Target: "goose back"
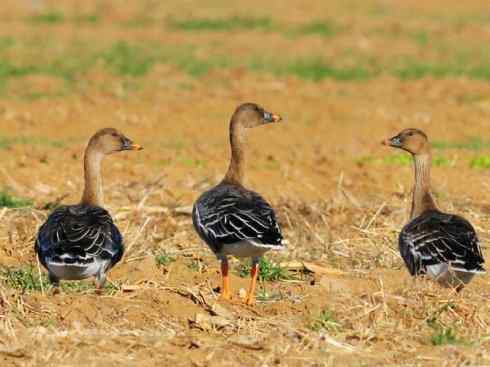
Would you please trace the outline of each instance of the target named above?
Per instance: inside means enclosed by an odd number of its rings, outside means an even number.
[[[237,185],[223,183],[202,194],[195,204],[193,210],[193,224],[198,234],[208,245],[215,254],[239,254],[235,250],[239,244],[243,248],[241,244],[248,243],[261,248],[265,251],[269,249],[280,249],[284,247],[282,234],[272,207],[257,193]]]
[[[63,206],[58,208],[52,212],[45,223],[40,227],[35,246],[40,262],[49,270],[53,268],[80,268],[80,278],[91,276],[94,271],[106,271],[120,261],[124,252],[123,239],[121,234],[107,211],[101,207],[84,205]],[[76,279],[76,275],[67,278]],[[88,274],[86,269],[92,269]],[[106,269],[97,269],[102,266]]]
[[[411,275],[427,274],[433,275],[434,270],[445,264],[455,271],[469,273],[479,273],[485,271],[482,265],[484,261],[480,246],[480,242],[474,229],[468,221],[460,216],[443,213],[437,210],[428,210],[408,223],[402,230],[399,236],[399,247],[401,255]]]

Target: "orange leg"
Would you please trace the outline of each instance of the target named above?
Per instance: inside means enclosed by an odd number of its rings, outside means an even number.
[[[249,290],[247,296],[245,300],[245,303],[249,305],[254,305],[255,303],[255,292],[258,274],[259,269],[259,265],[255,260],[252,264],[251,273],[251,280]]]
[[[95,280],[95,293],[100,296],[101,295],[103,294],[103,291],[106,280],[106,275],[104,272],[100,272],[100,273],[96,275]]]
[[[103,294],[103,289],[102,285],[101,285],[98,283],[96,283],[95,291],[96,295],[100,295],[99,296]]]
[[[230,283],[229,274],[228,261],[224,260],[221,263],[221,270],[223,282],[223,284],[220,298],[226,300],[230,300],[231,298],[231,294]]]

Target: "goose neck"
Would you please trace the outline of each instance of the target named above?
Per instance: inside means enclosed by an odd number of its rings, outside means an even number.
[[[430,151],[426,153],[414,156],[415,181],[414,185],[411,212],[411,219],[416,218],[425,211],[437,208],[431,193],[430,179],[431,159]]]
[[[101,166],[104,154],[93,147],[89,145],[85,151],[84,160],[84,189],[81,201],[81,204],[96,206],[103,206],[103,193],[102,189]]]
[[[226,174],[222,182],[237,184],[242,185],[244,178],[245,153],[246,137],[246,129],[241,124],[236,122],[232,120],[230,124],[230,135],[231,157],[228,169]]]

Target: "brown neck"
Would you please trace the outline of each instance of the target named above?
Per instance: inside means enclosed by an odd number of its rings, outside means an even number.
[[[95,148],[89,145],[85,151],[84,162],[84,171],[85,185],[81,201],[81,204],[96,206],[103,206],[102,178],[101,177],[101,163],[104,156],[103,154]]]
[[[231,158],[228,170],[222,182],[242,185],[244,178],[244,173],[245,155],[244,153],[246,137],[246,128],[242,126],[242,124],[232,119],[230,126],[230,136],[231,154]]]
[[[413,192],[413,197],[410,218],[413,219],[417,217],[427,210],[438,209],[430,192],[430,179],[431,157],[430,150],[419,155],[414,155],[415,177],[415,182]]]

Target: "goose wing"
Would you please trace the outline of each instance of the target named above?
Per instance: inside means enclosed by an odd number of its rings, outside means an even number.
[[[196,203],[193,210],[193,220],[196,230],[206,243],[216,252],[220,252],[223,246],[236,243],[245,240],[252,240],[260,246],[274,248],[279,248],[283,246],[283,238],[273,209],[259,194],[241,188],[227,187],[219,187],[204,194]]]
[[[75,205],[61,207],[52,212],[45,223],[40,227],[35,246],[41,262],[46,266],[46,260],[58,263],[73,264],[88,264],[97,259],[110,260],[112,266],[120,260],[124,251],[122,235],[114,224],[110,215],[106,210],[100,207]]]
[[[399,246],[401,254],[411,274],[415,275],[425,273],[427,266],[445,263],[449,264],[454,269],[467,272],[484,272],[482,265],[484,261],[478,237],[472,225],[465,219],[459,216],[447,214],[436,211],[429,211],[414,219],[404,227],[399,236]]]

